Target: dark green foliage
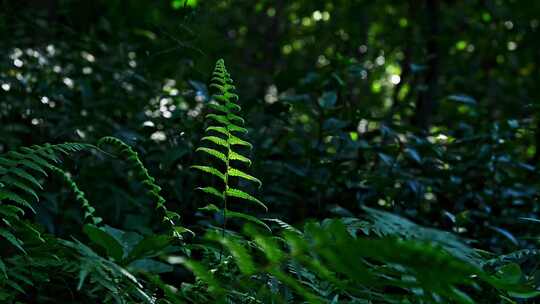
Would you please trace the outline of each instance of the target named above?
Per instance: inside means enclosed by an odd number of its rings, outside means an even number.
[[[2,223],[0,227],[0,234],[1,238],[25,253],[23,242],[14,234],[14,225],[17,226],[21,224],[22,217],[29,211],[35,212],[33,204],[39,200],[38,193],[43,189],[42,182],[48,176],[47,171],[57,172],[59,170],[53,165],[60,162],[60,155],[67,155],[71,153],[80,151],[91,147],[90,145],[74,143],[67,143],[63,144],[26,147],[0,155],[0,219],[2,219]],[[92,208],[88,204],[84,208]],[[36,230],[37,237],[39,238],[39,234]]]
[[[512,304],[537,303],[540,295],[539,226],[540,153],[539,58],[540,2],[486,0],[454,1],[328,0],[296,1],[136,0],[44,1],[2,1],[0,10],[0,134],[0,303],[356,303],[467,303]]]
[[[160,194],[161,188],[155,183],[155,179],[149,175],[148,171],[139,158],[137,153],[128,145],[116,138],[112,137],[105,137],[99,140],[98,146],[103,146],[106,144],[110,145],[117,149],[120,156],[124,157],[135,170],[137,177],[145,187],[147,192],[154,200],[156,210],[162,215],[163,221],[168,225],[171,235],[179,239],[182,239],[182,233],[192,232],[184,227],[178,226],[175,222],[180,219],[180,214],[168,210],[165,204],[165,199]]]

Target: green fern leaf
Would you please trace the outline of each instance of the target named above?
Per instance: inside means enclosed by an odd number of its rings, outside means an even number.
[[[253,260],[244,246],[237,241],[230,238],[222,238],[219,234],[215,233],[209,233],[206,237],[211,240],[216,241],[220,243],[226,247],[233,256],[241,272],[246,275],[251,275],[255,273],[256,269]]]
[[[50,163],[50,162],[41,157],[34,153],[34,150],[31,149],[26,147],[24,147],[20,150],[26,152],[25,156],[29,159],[30,159],[35,163],[43,168],[49,168],[51,164]]]
[[[219,136],[207,135],[200,140],[205,141],[209,141],[218,146],[224,147],[226,151],[221,151],[211,148],[201,147],[196,150],[204,152],[222,161],[225,166],[225,174],[212,167],[202,166],[204,169],[198,168],[198,169],[220,177],[224,174],[222,179],[224,183],[223,187],[225,191],[221,192],[212,187],[203,187],[198,189],[211,195],[219,197],[223,200],[223,208],[221,211],[225,218],[234,217],[249,221],[268,228],[268,226],[255,217],[242,213],[227,210],[227,197],[233,197],[249,201],[257,204],[267,210],[266,206],[259,200],[242,190],[229,188],[229,176],[243,179],[257,183],[260,188],[262,184],[261,181],[253,176],[239,169],[231,167],[230,161],[238,161],[251,165],[251,160],[235,151],[235,146],[242,146],[252,148],[250,143],[232,134],[233,133],[245,134],[249,130],[237,124],[243,125],[246,121],[239,115],[232,113],[232,111],[240,111],[241,107],[234,102],[240,98],[234,93],[235,87],[229,73],[226,70],[223,60],[218,60],[214,69],[212,81],[210,87],[219,93],[212,95],[213,100],[218,104],[212,103],[208,106],[219,113],[213,113],[206,115],[206,119],[212,122],[217,122],[220,126],[210,126],[205,129],[207,133],[212,132],[219,133]],[[210,205],[204,208],[210,208],[214,211],[221,210],[216,206]]]
[[[213,103],[209,103],[208,106],[208,107],[217,111],[224,112],[222,113],[228,114],[230,113],[230,109],[225,106]]]
[[[30,174],[23,170],[19,168],[11,168],[9,171],[9,172],[14,174],[32,183],[32,184],[40,189],[43,189],[42,185],[39,182],[39,181]]]
[[[230,218],[239,218],[253,223],[261,226],[265,228],[270,232],[272,232],[271,228],[266,224],[257,218],[253,216],[244,213],[228,210],[224,211],[213,204],[210,204],[202,208],[199,208],[199,210],[217,212],[215,213],[225,214],[225,217]]]
[[[250,160],[246,157],[239,154],[233,151],[230,151],[229,156],[230,159],[233,160],[237,160],[249,164],[247,165],[251,165],[251,160]]]
[[[203,166],[196,165],[190,167],[207,173],[208,173],[217,177],[224,181],[225,181],[225,175],[218,170],[212,167],[207,166]]]
[[[262,184],[262,182],[258,179],[242,171],[235,168],[230,167],[227,172],[229,176],[232,176],[241,178],[252,181],[258,184],[258,187],[261,188]]]
[[[239,116],[235,114],[230,113],[228,114],[227,114],[226,118],[230,121],[236,121],[243,125],[245,123],[244,119]]]
[[[37,202],[38,200],[39,202],[39,198],[37,194],[32,188],[21,181],[15,178],[8,175],[4,175],[1,179],[6,185],[10,185],[15,187],[33,196]]]
[[[231,124],[230,120],[225,116],[217,114],[207,114],[205,117],[208,119],[210,119],[222,124],[225,126],[227,126]]]
[[[0,189],[0,201],[7,199],[12,201],[20,205],[29,209],[34,213],[36,213],[34,209],[32,207],[30,203],[29,203],[24,199],[18,195],[10,191],[4,189]]]
[[[2,259],[0,259],[0,270],[2,273],[5,279],[9,279],[8,278],[6,270],[6,266]]]
[[[236,94],[228,92],[226,92],[222,95],[228,100],[232,100],[231,99],[235,101],[239,100],[239,96]]]
[[[39,172],[46,176],[47,176],[47,174],[43,169],[42,167],[48,167],[48,162],[43,162],[43,159],[38,159],[37,161],[33,159],[35,157],[40,158],[35,155],[35,153],[30,154],[26,154],[20,153],[16,151],[10,151],[7,155],[15,160],[8,160],[18,165],[21,165]],[[23,150],[22,148],[21,151]]]
[[[25,214],[24,210],[18,207],[11,205],[0,205],[0,214],[2,214],[8,217],[18,218],[18,214],[19,212],[22,216],[23,215]]]
[[[268,209],[265,204],[261,202],[261,201],[247,193],[238,189],[232,188],[230,188],[225,191],[225,195],[232,197],[238,198],[250,201],[255,203],[260,206],[266,211],[268,211]]]
[[[228,83],[223,77],[215,76],[211,78],[211,82],[218,82],[222,84],[223,85]]]
[[[228,142],[231,146],[233,145],[237,145],[249,147],[251,149],[254,147],[248,142],[232,135],[231,135],[228,140]]]
[[[229,136],[230,134],[228,130],[225,127],[211,126],[205,129],[206,132],[210,131],[214,131],[222,134],[226,136]]]
[[[227,126],[227,128],[229,131],[230,132],[236,132],[244,134],[247,134],[248,132],[249,131],[245,128],[231,124]]]
[[[207,136],[200,139],[203,141],[209,141],[217,145],[224,146],[222,147],[228,148],[229,146],[229,145],[228,141],[218,137],[214,136]]]
[[[241,111],[241,107],[237,104],[232,102],[227,102],[225,105],[228,109],[236,111]]]
[[[26,252],[22,246],[22,242],[18,239],[10,232],[4,229],[0,229],[0,236],[7,240],[7,241],[20,250],[24,253],[26,254]]]
[[[180,257],[178,260],[180,264],[184,265],[188,269],[195,274],[195,276],[208,285],[209,289],[208,290],[215,295],[220,296],[224,294],[224,290],[220,286],[219,282],[214,278],[213,274],[209,271],[201,264],[195,261],[190,260]]]
[[[205,192],[205,193],[210,194],[219,198],[222,200],[224,199],[223,193],[212,187],[199,187],[195,189]]]
[[[279,245],[271,237],[265,236],[260,233],[253,227],[246,225],[244,229],[245,232],[252,237],[255,242],[261,249],[264,253],[269,261],[276,264],[280,262],[284,258],[284,253],[280,249]]]
[[[200,151],[212,156],[226,163],[227,161],[227,159],[226,155],[214,149],[204,147],[200,147],[196,149],[196,152]]]
[[[274,222],[284,230],[287,231],[291,232],[298,235],[303,235],[303,233],[299,230],[287,223],[279,219],[275,218],[266,218],[263,220]]]

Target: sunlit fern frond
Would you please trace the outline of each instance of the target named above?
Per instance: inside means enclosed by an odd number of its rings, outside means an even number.
[[[239,114],[241,106],[237,104],[239,98],[235,92],[235,87],[222,58],[216,62],[210,86],[215,91],[212,102],[207,106],[215,112],[205,116],[210,126],[206,128],[206,135],[201,140],[204,145],[195,150],[209,156],[216,161],[211,164],[195,165],[191,167],[213,177],[216,177],[222,187],[218,189],[209,186],[196,188],[210,196],[219,202],[209,204],[201,209],[207,211],[221,212],[225,221],[229,218],[236,218],[255,223],[268,228],[268,226],[254,216],[231,210],[231,199],[248,203],[267,211],[266,205],[254,196],[243,190],[232,187],[231,179],[241,180],[254,183],[260,188],[263,184],[259,179],[243,171],[240,167],[251,165],[251,160],[244,154],[246,150],[252,149],[252,144],[240,137],[248,132],[244,125],[245,121]]]

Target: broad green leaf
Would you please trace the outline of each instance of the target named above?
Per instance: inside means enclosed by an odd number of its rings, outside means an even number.
[[[121,261],[123,257],[124,253],[122,245],[116,239],[116,238],[99,228],[92,225],[86,224],[83,229],[84,233],[89,237],[91,241],[103,248],[106,251],[107,255],[111,257],[117,261]]]
[[[128,255],[125,261],[132,261],[146,257],[152,256],[160,252],[161,250],[170,245],[171,241],[169,237],[165,235],[151,235],[146,237],[138,243]]]
[[[502,267],[497,271],[497,275],[506,283],[511,284],[518,284],[520,281],[522,277],[522,273],[521,269],[519,265],[515,263],[510,263]]]

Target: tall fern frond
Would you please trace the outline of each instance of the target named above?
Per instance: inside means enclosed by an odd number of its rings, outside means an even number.
[[[127,161],[136,171],[137,176],[140,180],[146,189],[147,194],[152,197],[156,205],[156,208],[162,215],[163,222],[167,224],[174,238],[182,239],[182,234],[186,232],[193,234],[193,232],[186,228],[176,224],[176,222],[180,220],[180,216],[178,213],[168,210],[165,205],[166,199],[160,194],[161,188],[155,183],[155,179],[151,176],[139,157],[137,152],[133,150],[131,146],[128,145],[119,139],[114,137],[105,137],[99,140],[98,145],[100,147],[107,145],[114,147],[122,157],[124,157]]]
[[[205,129],[206,135],[200,140],[209,146],[201,146],[195,150],[201,152],[218,161],[219,165],[195,165],[190,168],[201,171],[218,179],[222,187],[218,189],[211,187],[201,187],[197,189],[219,200],[219,204],[210,203],[200,210],[219,212],[223,215],[224,229],[228,218],[237,218],[257,224],[269,229],[267,225],[253,216],[239,212],[230,210],[231,199],[236,199],[259,207],[267,211],[266,205],[247,192],[232,187],[231,178],[255,183],[259,188],[263,185],[259,179],[241,170],[238,166],[243,163],[251,166],[251,160],[236,149],[240,147],[252,149],[252,144],[238,137],[248,132],[244,126],[245,121],[239,114],[241,107],[236,103],[239,99],[238,95],[234,93],[235,87],[222,58],[216,64],[210,86],[216,92],[213,96],[213,101],[207,106],[216,112],[205,115],[210,126]]]

